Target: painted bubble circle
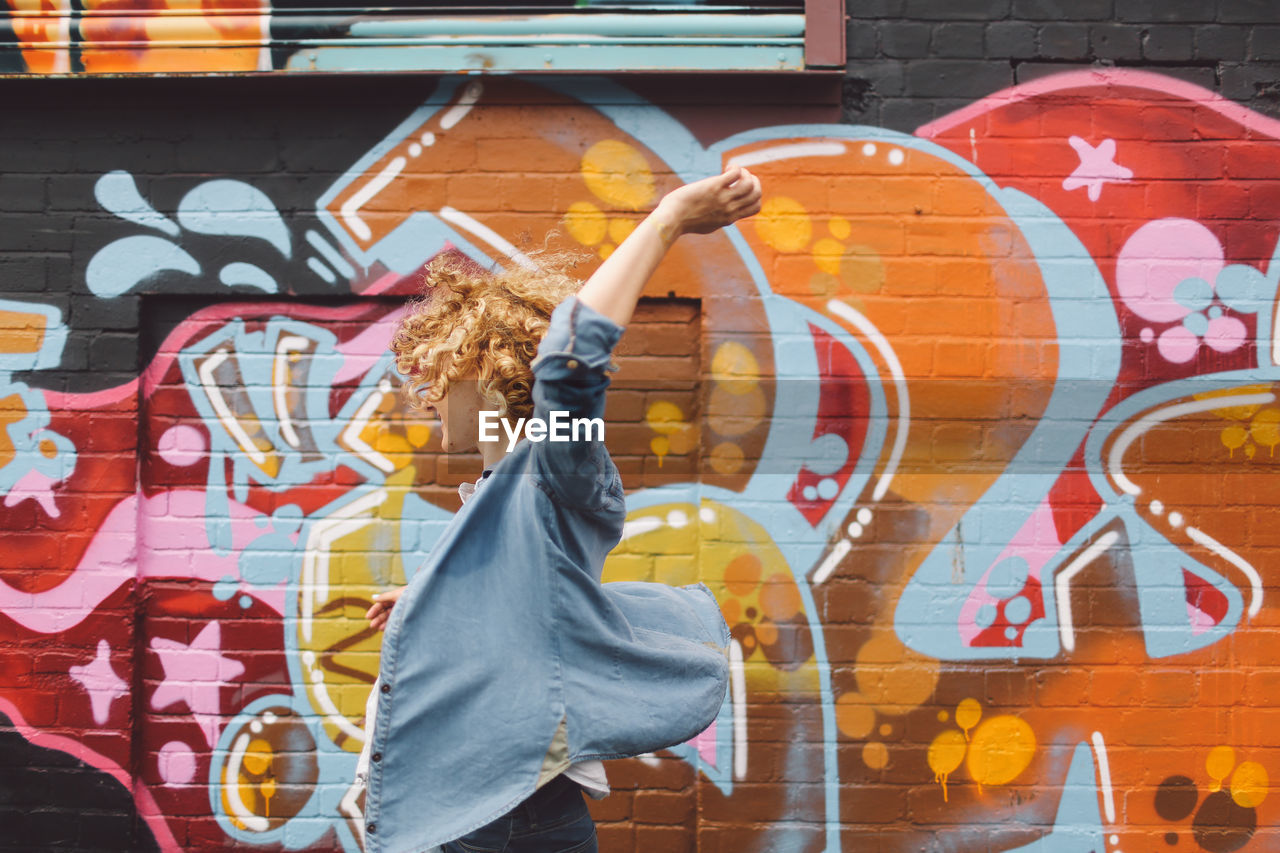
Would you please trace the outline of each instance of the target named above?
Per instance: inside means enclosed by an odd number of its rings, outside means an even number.
[[[170,465],[185,467],[195,464],[205,456],[208,448],[206,437],[202,431],[190,425],[180,424],[171,427],[162,434],[157,444],[157,450],[162,459]]]
[[[164,744],[160,749],[157,755],[157,763],[160,776],[166,784],[181,785],[189,783],[194,779],[196,771],[196,761],[194,752],[184,743],[180,741],[171,741]]]

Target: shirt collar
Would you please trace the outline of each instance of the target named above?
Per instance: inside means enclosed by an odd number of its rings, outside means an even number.
[[[474,495],[479,485],[491,475],[493,468],[486,468],[475,482],[465,482],[459,485],[458,490],[460,497],[464,504]]]

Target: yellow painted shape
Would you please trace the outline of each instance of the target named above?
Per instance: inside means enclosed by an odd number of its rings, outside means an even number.
[[[842,258],[845,251],[844,245],[838,240],[830,238],[822,238],[815,243],[813,249],[814,262],[821,270],[833,276],[839,272]]]
[[[1212,781],[1210,791],[1215,792],[1221,789],[1223,780],[1228,776],[1235,764],[1235,752],[1233,747],[1222,745],[1212,749],[1206,760],[1206,770]]]
[[[608,233],[611,240],[620,245],[634,230],[637,223],[633,220],[619,217],[609,221],[608,226]]]
[[[728,625],[747,641],[753,635],[758,642],[742,644],[748,690],[810,698],[818,696],[819,684],[816,660],[811,652],[802,661],[773,662],[764,647],[777,640],[778,630],[770,616],[791,612],[794,621],[807,624],[802,598],[783,556],[767,531],[737,510],[708,499],[699,505],[681,502],[657,505],[627,513],[628,527],[640,531],[626,536],[605,562],[602,581],[648,580],[655,567],[707,585],[720,605]]]
[[[1259,806],[1268,796],[1269,777],[1265,768],[1257,762],[1247,761],[1241,763],[1232,775],[1230,784],[1231,796],[1235,803],[1243,808],[1251,808]]]
[[[610,206],[631,210],[639,210],[652,202],[656,194],[656,186],[652,170],[644,154],[635,147],[621,140],[603,140],[590,147],[582,157],[581,174],[591,192]]]
[[[382,634],[369,631],[365,612],[374,594],[406,583],[406,573],[399,555],[400,527],[405,497],[413,487],[416,471],[413,465],[396,471],[386,478],[388,497],[371,513],[358,516],[365,524],[353,524],[357,519],[335,520],[337,524],[350,525],[350,532],[336,537],[328,545],[322,561],[318,553],[307,554],[312,567],[324,566],[328,573],[309,584],[300,584],[299,595],[313,595],[316,588],[326,589],[325,599],[310,601],[311,622],[304,626],[301,614],[297,620],[296,636],[300,667],[312,711],[322,719],[325,733],[344,750],[358,754],[363,744],[341,728],[315,694],[321,689],[338,712],[353,728],[363,719],[366,700],[378,670]],[[299,601],[297,613],[306,612]]]
[[[243,756],[243,766],[250,773],[256,776],[261,776],[269,769],[273,754],[273,750],[269,742],[259,737],[250,742]]]
[[[874,710],[865,698],[856,692],[849,692],[841,695],[836,701],[835,712],[837,727],[843,735],[853,739],[861,739],[870,734],[874,727],[876,715]]]
[[[711,378],[727,391],[736,394],[747,394],[756,388],[760,372],[759,362],[753,352],[746,346],[736,341],[728,341],[718,345],[711,359]]]
[[[956,723],[964,732],[967,741],[969,731],[978,724],[982,716],[982,708],[980,703],[972,698],[966,698],[959,703],[956,710]]]
[[[855,675],[859,690],[870,699],[881,712],[892,714],[904,714],[925,702],[933,693],[939,677],[938,660],[925,657],[906,648],[891,630],[885,630],[872,637],[857,651]]]
[[[1274,457],[1275,446],[1280,443],[1280,410],[1268,408],[1257,413],[1250,424],[1250,434],[1258,444],[1268,447]]]
[[[851,232],[851,225],[848,220],[842,217],[833,217],[828,224],[828,229],[834,238],[840,240],[844,240],[848,238]]]
[[[780,252],[787,253],[802,252],[808,245],[812,236],[812,228],[808,212],[801,203],[792,198],[784,196],[775,196],[764,200],[760,213],[753,218],[756,233],[763,242]]]
[[[1249,432],[1244,427],[1237,424],[1233,424],[1224,428],[1220,434],[1220,438],[1224,446],[1228,448],[1233,454],[1235,450],[1243,446],[1248,438]]]
[[[710,465],[716,473],[727,476],[735,473],[740,470],[745,460],[745,455],[740,446],[732,442],[723,442],[715,446],[710,453]]]
[[[579,201],[571,204],[564,217],[565,228],[573,239],[586,246],[594,246],[603,240],[608,230],[608,222],[606,214],[590,202]]]
[[[1271,385],[1265,384],[1250,385],[1230,387],[1194,394],[1193,398],[1197,400],[1210,400],[1216,397],[1232,397],[1240,395],[1263,393],[1268,393],[1274,390]],[[1255,405],[1229,406],[1212,410],[1214,414],[1220,417],[1231,420],[1247,421],[1255,415],[1262,406],[1260,403]]]
[[[650,428],[661,435],[668,435],[677,431],[684,423],[684,415],[679,406],[668,401],[657,401],[650,405],[646,413],[646,422]]]
[[[942,785],[945,803],[948,799],[947,784],[948,778],[964,761],[967,749],[966,736],[955,729],[948,729],[936,736],[927,751],[927,761],[930,768],[934,773],[934,780]]]
[[[968,755],[967,766],[971,777],[981,785],[1003,785],[1018,777],[1027,767],[1035,753],[1036,739],[1030,725],[1020,718],[1009,715],[1003,715],[988,719],[974,731]]]
[[[889,754],[887,747],[882,742],[870,742],[864,745],[862,752],[862,758],[865,765],[872,769],[882,769],[888,764]]]

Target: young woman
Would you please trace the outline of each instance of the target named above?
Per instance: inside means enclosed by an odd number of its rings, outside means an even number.
[[[519,269],[475,276],[455,266],[429,270],[426,295],[403,320],[391,346],[416,402],[439,413],[444,451],[481,450],[485,475],[463,493],[464,504],[406,587],[377,596],[367,615],[375,628],[385,629],[379,681],[370,700],[366,748],[359,771],[366,782],[366,850],[419,853],[442,843],[447,851],[562,853],[596,850],[595,831],[581,792],[603,797],[609,790],[600,760],[638,755],[685,741],[710,725],[726,693],[728,630],[707,587],[598,582],[605,557],[620,539],[625,512],[622,483],[599,434],[589,432],[567,442],[522,440],[509,450],[504,428],[498,441],[480,441],[480,412],[495,411],[513,427],[519,418],[602,418],[610,355],[647,281],[671,245],[684,234],[712,232],[760,210],[759,179],[737,167],[672,191],[581,287],[562,275]]]

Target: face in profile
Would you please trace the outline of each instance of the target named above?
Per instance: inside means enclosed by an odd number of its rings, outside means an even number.
[[[485,404],[480,394],[476,375],[469,375],[450,383],[447,393],[436,403],[427,405],[427,415],[434,413],[440,421],[442,451],[449,453],[467,452],[478,448],[479,412],[483,409],[494,407]]]

